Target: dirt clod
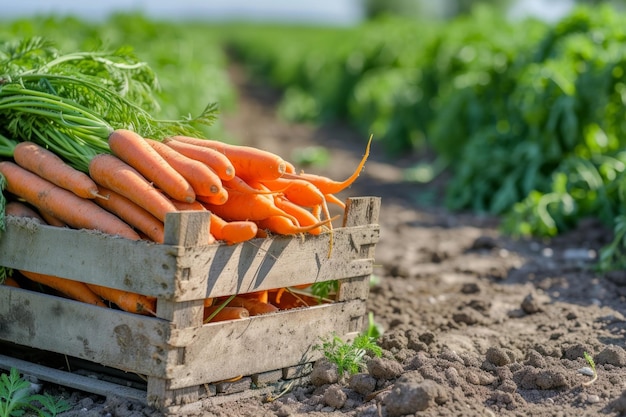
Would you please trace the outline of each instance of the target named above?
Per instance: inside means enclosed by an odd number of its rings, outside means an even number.
[[[316,386],[320,386],[337,383],[340,377],[337,366],[325,359],[319,359],[314,365],[310,377],[311,383]]]
[[[415,413],[419,411],[423,411],[432,406],[445,403],[448,399],[447,391],[439,384],[431,380],[416,381],[410,378],[401,378],[394,386],[390,393],[385,398],[384,402],[387,412],[390,417],[397,417]]]
[[[596,356],[595,360],[596,364],[601,364],[599,365],[607,364],[612,365],[618,367],[626,367],[626,350],[619,346],[615,345],[610,345],[604,349]]]

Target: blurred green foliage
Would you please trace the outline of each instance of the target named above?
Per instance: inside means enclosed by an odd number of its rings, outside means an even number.
[[[625,15],[610,6],[578,7],[554,25],[537,20],[507,21],[497,9],[476,6],[471,13],[448,21],[423,21],[389,16],[368,21],[352,29],[306,29],[272,28],[262,31],[245,27],[227,40],[237,56],[261,78],[284,90],[283,115],[292,119],[323,122],[346,119],[366,136],[371,133],[391,155],[421,148],[432,148],[451,172],[446,201],[448,208],[503,215],[503,227],[511,234],[552,236],[576,226],[580,218],[596,217],[611,227],[624,211],[624,145],[626,141],[626,82]]]
[[[160,87],[157,95],[161,107],[155,116],[166,119],[176,119],[199,113],[211,102],[219,103],[222,110],[232,109],[236,104],[236,95],[227,73],[227,58],[221,46],[217,28],[201,23],[188,22],[184,24],[149,20],[140,14],[116,14],[100,22],[86,21],[73,17],[42,16],[3,22],[0,16],[0,39],[23,38],[42,36],[55,43],[62,52],[116,49],[122,46],[130,46],[138,58],[148,63],[157,75]],[[214,126],[204,128],[207,135],[215,134],[223,129],[219,119]]]

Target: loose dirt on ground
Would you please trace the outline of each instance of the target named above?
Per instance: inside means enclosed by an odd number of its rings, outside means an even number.
[[[335,368],[322,360],[315,365],[309,385],[297,387],[270,403],[254,398],[223,404],[203,411],[203,415],[221,417],[352,416],[356,417],[439,416],[616,416],[626,413],[626,384],[625,317],[626,271],[600,275],[593,267],[600,248],[611,240],[611,231],[591,220],[583,222],[578,229],[550,241],[516,241],[498,232],[498,218],[449,212],[440,204],[445,178],[426,185],[405,183],[401,169],[419,160],[418,154],[390,160],[375,143],[370,159],[358,182],[341,197],[374,195],[382,197],[381,238],[376,248],[375,277],[367,306],[385,332],[379,342],[385,352],[381,358],[367,360],[367,371],[339,380]],[[232,79],[239,85],[241,94],[238,107],[222,117],[225,129],[240,142],[271,150],[289,158],[291,150],[313,145],[327,147],[331,152],[331,163],[321,172],[336,179],[347,177],[363,154],[366,138],[344,126],[317,127],[280,121],[276,115],[277,94],[253,83],[235,66]],[[65,416],[110,415],[130,417],[155,414],[154,410],[116,398],[106,398],[80,393],[66,393],[74,406]],[[584,352],[591,354],[597,366],[597,380],[589,385],[592,377],[585,374]]]

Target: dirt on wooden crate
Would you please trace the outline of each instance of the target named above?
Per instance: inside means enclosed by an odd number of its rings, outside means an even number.
[[[272,402],[265,396],[235,399],[196,410],[198,415],[227,417],[262,416],[351,416],[355,417],[440,416],[616,416],[626,414],[626,385],[625,314],[626,272],[601,274],[593,268],[601,247],[611,241],[611,232],[593,220],[582,222],[576,230],[551,240],[513,240],[498,232],[499,218],[448,212],[440,202],[446,175],[429,184],[404,183],[401,169],[423,158],[416,154],[389,161],[375,143],[370,160],[356,184],[343,195],[374,195],[382,197],[381,238],[376,247],[376,266],[367,308],[385,331],[379,342],[383,349],[382,358],[370,358],[364,371],[349,378],[338,379],[336,371],[324,361],[317,361],[306,382],[276,393]],[[251,82],[240,69],[234,66],[232,75],[242,94],[236,113],[222,115],[226,129],[243,142],[276,151],[288,157],[291,151],[310,145],[325,146],[331,150],[331,164],[319,170],[337,179],[347,176],[362,154],[366,138],[345,126],[314,127],[306,124],[288,124],[276,118],[276,93]],[[125,416],[158,415],[154,409],[114,396],[97,396],[44,384],[48,391],[65,396],[74,408],[62,416]],[[587,386],[591,378],[586,372],[585,351],[594,357],[598,380]],[[258,352],[266,356],[277,352]]]

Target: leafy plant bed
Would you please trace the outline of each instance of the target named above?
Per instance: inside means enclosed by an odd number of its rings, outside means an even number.
[[[83,230],[72,230],[42,225],[22,219],[8,218],[6,230],[0,240],[0,264],[13,269],[39,272],[137,293],[157,298],[156,318],[96,306],[30,290],[0,285],[0,340],[70,356],[139,375],[146,379],[146,403],[160,408],[195,402],[208,393],[205,384],[281,370],[301,366],[317,360],[322,354],[311,347],[332,332],[349,340],[361,331],[366,317],[365,304],[368,295],[374,248],[379,232],[377,223],[381,200],[375,196],[348,199],[343,226],[320,236],[283,236],[252,240],[238,245],[199,244],[208,230],[208,212],[170,212],[165,223],[165,244],[123,239]],[[203,324],[204,299],[333,280],[338,280],[339,287],[331,302],[230,321]]]

